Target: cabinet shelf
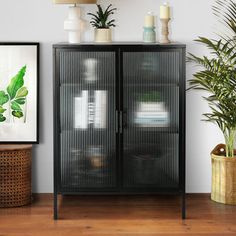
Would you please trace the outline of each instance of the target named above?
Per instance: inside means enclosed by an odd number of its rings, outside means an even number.
[[[177,82],[166,83],[162,82],[154,83],[154,82],[152,83],[148,83],[148,82],[144,84],[142,83],[136,82],[138,83],[127,83],[126,86],[131,87],[135,87],[139,86],[146,87],[179,87],[179,83]]]
[[[179,131],[178,127],[172,126],[174,127],[144,127],[130,126],[126,128],[129,129],[129,132],[151,132],[164,133],[169,134],[167,133],[174,134],[178,134],[179,132]],[[73,129],[61,129],[60,133],[67,133],[82,134],[86,134],[90,135],[94,133],[94,134],[98,133],[100,134],[104,133],[106,135],[112,134],[116,133],[116,130],[104,129],[93,129],[95,128],[87,129],[75,129],[71,128]],[[123,133],[125,130],[126,129],[123,129]]]
[[[169,134],[168,133],[172,134],[174,133],[178,134],[179,133],[179,129],[177,127],[132,127],[130,128],[131,130],[130,132],[132,132],[132,129],[133,128],[134,132],[152,132],[165,133]]]
[[[88,130],[80,129],[61,129],[60,133],[63,134],[67,134],[65,133],[69,134],[74,135],[72,134],[77,135],[75,134],[80,135],[94,135],[92,134],[97,135],[95,134],[103,135],[103,134],[108,136],[110,135],[114,135],[112,134],[116,133],[116,130],[98,129],[86,129]]]
[[[142,85],[142,86],[147,87],[179,87],[179,82],[155,82],[149,83],[149,82],[144,84],[144,83],[137,82],[133,82],[131,83],[127,83],[126,86],[135,87]],[[60,87],[66,86],[71,87],[85,87],[89,88],[104,87],[114,87],[114,84],[104,83],[72,83],[62,82],[61,84],[60,82]]]
[[[114,88],[114,83],[98,82],[91,83],[93,82],[89,83],[83,83],[79,82],[77,83],[73,82],[75,83],[66,82],[62,82],[61,81],[60,86],[89,86],[87,87],[92,86],[90,87],[99,86],[113,86]]]

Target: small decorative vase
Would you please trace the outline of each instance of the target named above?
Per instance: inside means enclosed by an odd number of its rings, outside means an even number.
[[[143,37],[143,41],[146,43],[155,43],[156,41],[156,36],[155,27],[144,27]]]
[[[100,43],[108,43],[112,42],[112,35],[111,30],[110,28],[102,29],[96,28],[95,31],[95,42]]]

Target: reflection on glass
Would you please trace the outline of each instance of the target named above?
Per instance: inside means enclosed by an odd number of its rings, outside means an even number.
[[[134,123],[139,126],[142,127],[167,127],[169,124],[169,112],[166,107],[165,103],[163,102],[159,93],[160,92],[153,91],[152,92],[140,94],[138,97],[138,102],[134,117]]]
[[[83,90],[80,95],[74,98],[74,128],[79,129],[85,129],[89,128],[102,129],[106,128],[107,108],[107,91],[99,90],[93,91]]]
[[[97,80],[97,75],[96,71],[98,62],[97,59],[93,58],[89,58],[87,59],[84,60],[85,73],[84,71],[85,80],[88,82],[93,82]]]

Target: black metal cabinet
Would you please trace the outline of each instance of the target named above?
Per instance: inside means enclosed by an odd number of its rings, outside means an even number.
[[[57,194],[105,194],[112,193],[116,194],[165,193],[177,193],[182,195],[182,217],[185,218],[185,45],[179,44],[162,45],[156,44],[120,43],[106,45],[86,44],[76,45],[62,44],[54,45],[54,218],[57,219]]]

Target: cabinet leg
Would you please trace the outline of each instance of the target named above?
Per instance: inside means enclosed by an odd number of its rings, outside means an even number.
[[[54,220],[57,220],[58,218],[58,198],[57,193],[54,193]]]
[[[184,193],[182,193],[182,218],[183,220],[186,219],[186,194]]]

